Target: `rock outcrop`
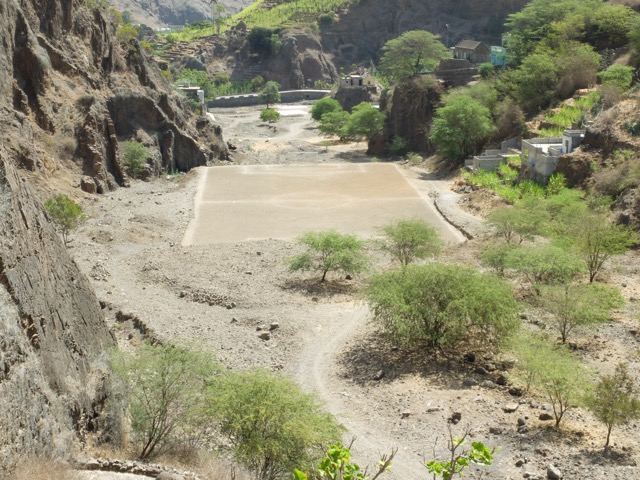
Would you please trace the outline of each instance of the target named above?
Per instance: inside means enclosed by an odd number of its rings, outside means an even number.
[[[196,128],[185,99],[173,92],[146,50],[135,40],[124,46],[117,41],[114,27],[106,10],[90,9],[79,2],[68,0],[41,2],[37,0],[22,0],[0,5],[7,58],[12,60],[4,69],[0,84],[12,100],[13,109],[32,119],[39,137],[46,137],[44,148],[37,150],[18,139],[17,149],[22,153],[21,163],[33,171],[44,165],[64,166],[77,172],[78,184],[81,178],[91,177],[92,182],[82,181],[83,185],[96,184],[95,192],[102,193],[127,184],[127,178],[118,146],[125,140],[144,140],[151,151],[154,162],[149,166],[152,172],[183,170],[215,160],[226,158],[227,153],[218,128],[218,142],[209,142],[201,149],[198,142],[200,135],[210,140],[214,125],[209,125],[211,132]],[[44,174],[52,174],[50,167]]]
[[[434,112],[439,103],[443,90],[439,82],[431,75],[409,77],[398,83],[393,91],[390,107],[381,102],[381,108],[387,110],[387,117],[381,138],[376,139],[370,146],[370,152],[375,155],[383,155],[387,153],[388,147],[396,136],[404,138],[408,143],[409,150],[426,154],[433,154],[433,147],[428,139],[431,128]]]
[[[120,142],[133,138],[144,139],[157,161],[152,169],[187,169],[227,155],[220,129],[203,116],[197,119],[185,112],[185,100],[170,92],[169,85],[137,42],[122,46],[117,40],[107,10],[91,9],[79,0],[6,0],[0,2],[0,226],[0,420],[0,473],[9,470],[21,456],[41,455],[64,458],[77,438],[100,428],[99,417],[108,396],[107,353],[116,344],[103,318],[101,307],[89,283],[70,256],[45,215],[34,186],[54,191],[49,182],[71,183],[89,192],[101,193],[128,184],[119,151]]]

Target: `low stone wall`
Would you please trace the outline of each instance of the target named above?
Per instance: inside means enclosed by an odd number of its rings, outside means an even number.
[[[248,106],[255,106],[262,103],[258,93],[248,94],[230,96],[220,96],[207,103],[207,108],[228,108]],[[317,100],[327,96],[332,92],[329,90],[293,90],[289,91],[284,91],[280,92],[281,100],[284,103],[290,103],[301,102],[307,100]]]

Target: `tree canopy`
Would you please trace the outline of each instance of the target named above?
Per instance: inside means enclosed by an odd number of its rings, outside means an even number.
[[[416,74],[425,69],[431,70],[435,68],[440,60],[451,57],[451,53],[448,48],[439,41],[439,37],[427,31],[421,30],[411,30],[396,38],[388,41],[382,48],[381,68],[388,77],[396,81],[404,77]]]

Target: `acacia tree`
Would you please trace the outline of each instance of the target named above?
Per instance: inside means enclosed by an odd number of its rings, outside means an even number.
[[[316,461],[322,456],[322,447],[337,442],[343,430],[334,417],[322,410],[315,396],[304,392],[291,380],[263,370],[254,370],[240,373],[228,373],[217,378],[211,383],[209,411],[218,422],[222,434],[227,436],[233,448],[235,458],[246,465],[255,475],[258,480],[272,480],[284,478],[297,467],[311,469]]]
[[[190,350],[169,344],[159,346],[146,346],[135,356],[123,352],[113,357],[112,368],[122,386],[121,390],[128,400],[134,437],[139,447],[139,458],[144,459],[158,454],[172,446],[178,436],[194,438],[191,434],[200,435],[206,431],[206,424],[210,419],[205,412],[206,384],[219,370],[209,354]]]
[[[266,82],[259,95],[261,101],[265,103],[267,109],[269,109],[269,105],[275,103],[280,103],[281,99],[279,90],[281,86],[278,82],[272,81]]]
[[[491,118],[490,111],[478,101],[464,95],[456,95],[451,97],[443,107],[439,108],[436,112],[430,139],[436,145],[438,153],[449,160],[456,161],[462,160],[473,154],[486,139],[490,136],[494,129]]]
[[[364,291],[373,312],[374,320],[384,328],[385,333],[391,340],[409,348],[418,345],[426,345],[432,348],[448,349],[455,348],[464,341],[485,347],[499,345],[520,325],[516,315],[517,307],[510,285],[495,276],[481,273],[473,269],[460,266],[434,263],[420,266],[410,265],[399,271],[390,271],[374,276]]]
[[[627,364],[621,363],[616,366],[615,374],[602,376],[589,397],[587,404],[598,420],[605,424],[607,431],[607,435],[604,447],[605,452],[609,449],[610,437],[613,427],[626,424],[633,420],[640,418],[640,401],[637,388],[628,372]]]
[[[353,235],[341,234],[335,231],[325,231],[321,232],[307,232],[298,238],[298,243],[306,247],[306,252],[292,257],[288,261],[290,271],[310,270],[322,273],[321,282],[325,281],[327,273],[333,271],[342,272],[349,275],[359,273],[367,267],[368,262],[367,258],[363,252],[364,242]]]
[[[583,260],[589,275],[589,282],[592,283],[603,266],[612,256],[622,254],[631,246],[638,241],[638,235],[629,227],[610,223],[603,214],[593,213],[589,213],[578,216],[565,217],[569,227],[566,232],[567,238],[577,249]]]
[[[610,320],[611,310],[623,304],[623,299],[617,289],[603,285],[592,284],[580,285],[567,283],[560,285],[549,286],[541,288],[540,302],[547,311],[552,314],[552,327],[561,335],[562,343],[566,343],[569,336],[578,328]]]
[[[442,242],[435,228],[423,220],[415,219],[413,220],[401,220],[382,227],[382,231],[384,236],[380,243],[381,249],[389,253],[403,266],[407,265],[417,258],[421,259],[436,255],[442,250]]]
[[[378,109],[366,102],[362,102],[353,108],[348,122],[344,128],[344,132],[348,138],[363,139],[370,140],[376,136],[383,128],[385,120],[385,114]]]
[[[46,200],[44,204],[45,209],[50,220],[55,225],[62,235],[65,246],[69,243],[69,238],[70,232],[78,228],[78,226],[87,220],[87,216],[84,214],[81,206],[64,194],[59,194]]]
[[[385,43],[382,49],[381,68],[389,78],[396,80],[418,73],[424,69],[434,69],[440,60],[451,57],[451,53],[448,48],[439,41],[439,37],[427,31],[421,30],[415,30],[406,32],[400,36]]]

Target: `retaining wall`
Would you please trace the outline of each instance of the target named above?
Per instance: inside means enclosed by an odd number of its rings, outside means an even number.
[[[248,94],[229,96],[220,96],[207,103],[208,108],[224,108],[248,106],[254,106],[262,103],[258,93]],[[290,103],[301,102],[307,100],[317,100],[327,96],[332,92],[329,90],[293,90],[291,91],[281,91],[280,94],[282,103]]]

